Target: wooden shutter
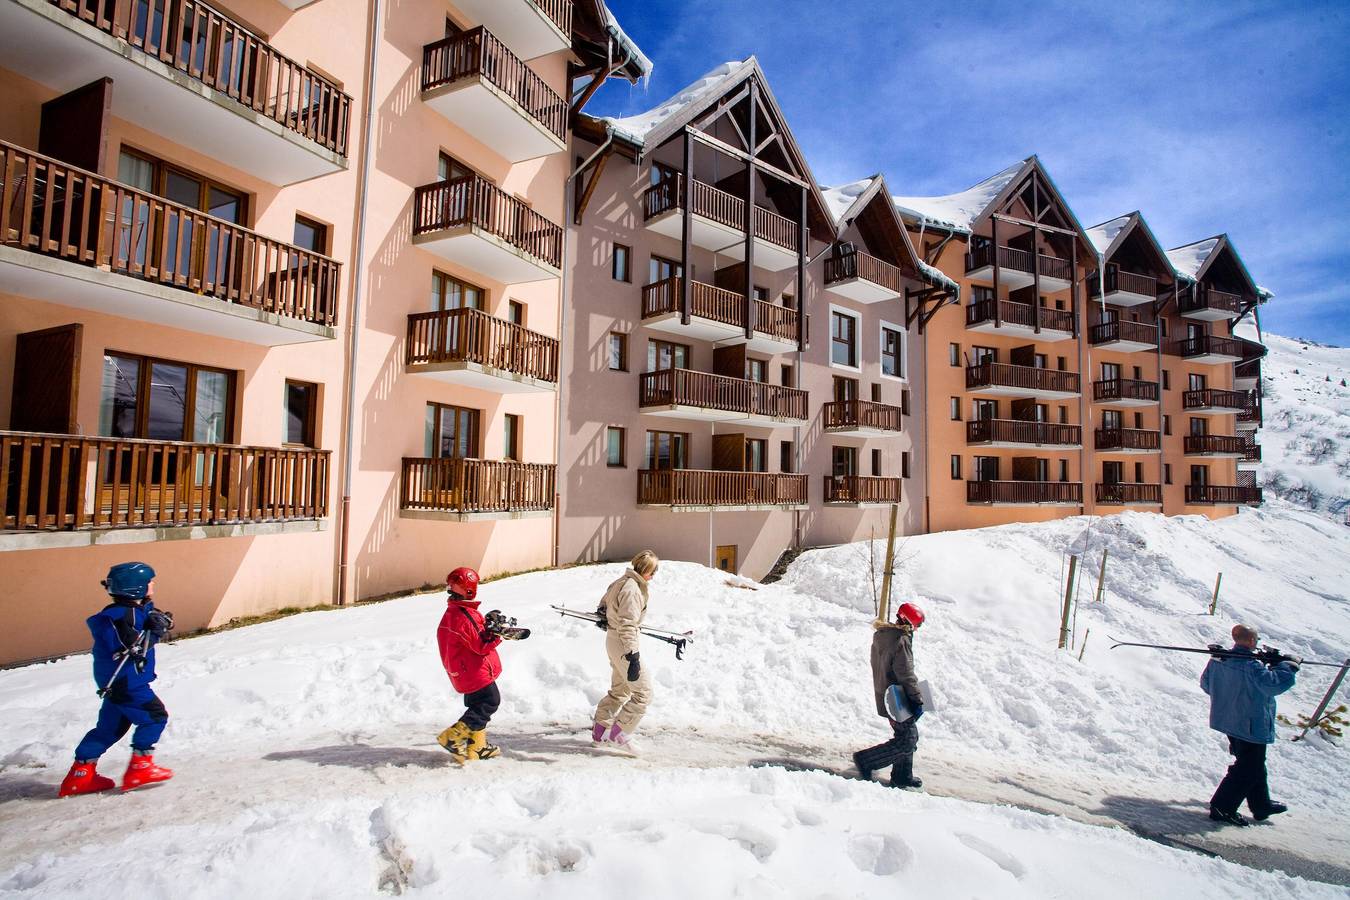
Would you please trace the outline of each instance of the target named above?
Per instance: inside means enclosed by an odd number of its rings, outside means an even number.
[[[102,78],[44,103],[41,108],[38,152],[58,159],[71,165],[102,174],[106,156],[107,123],[110,115],[112,83],[111,78]]]
[[[77,423],[77,397],[82,324],[72,324],[38,331],[19,334],[16,338],[10,426],[11,430],[68,434],[75,434]]]
[[[1035,366],[1035,345],[1026,345],[1012,348],[1009,355],[1010,363],[1014,365],[1027,366]]]
[[[733,434],[717,435],[713,436],[713,468],[720,471],[746,471],[746,447],[745,434]]]
[[[1014,457],[1012,461],[1012,470],[1013,480],[1020,481],[1039,481],[1039,474],[1038,457]]]
[[[742,379],[746,377],[746,344],[736,344],[714,349],[714,361],[713,370],[715,374]]]

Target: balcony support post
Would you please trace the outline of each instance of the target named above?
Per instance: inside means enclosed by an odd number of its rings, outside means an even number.
[[[746,308],[744,336],[748,342],[753,339],[756,323],[757,308],[754,296],[754,243],[756,219],[756,202],[755,193],[757,169],[755,150],[757,142],[758,83],[752,79],[750,86],[749,106],[748,145],[750,157],[746,167],[746,187],[744,213],[745,219],[745,298]]]
[[[691,321],[691,285],[693,277],[690,264],[692,237],[691,231],[693,168],[692,138],[690,128],[686,127],[684,131],[683,164],[683,173],[679,188],[682,193],[682,220],[680,297],[679,304],[681,325],[688,326]]]
[[[1073,335],[1076,340],[1079,336],[1079,285],[1076,262],[1077,241],[1071,243],[1071,253],[1070,260],[1071,264],[1070,275],[1071,284],[1070,299],[1073,318]]]
[[[800,193],[797,272],[796,278],[797,344],[799,353],[805,349],[805,333],[804,329],[806,296],[805,291],[805,270],[808,251],[807,215],[808,201],[808,192],[806,187],[802,186]]]
[[[1033,291],[1032,303],[1033,307],[1033,329],[1035,334],[1039,335],[1041,331],[1041,323],[1043,315],[1042,301],[1040,293],[1039,260],[1039,228],[1033,224],[1031,231],[1032,237]]]
[[[993,290],[994,324],[996,330],[1001,327],[1000,270],[1000,259],[998,237],[998,217],[994,216],[991,220],[993,272]]]

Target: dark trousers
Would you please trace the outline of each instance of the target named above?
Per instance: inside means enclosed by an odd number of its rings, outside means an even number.
[[[892,723],[894,737],[888,741],[861,751],[856,755],[859,762],[869,770],[874,771],[889,765],[902,766],[906,763],[912,764],[912,756],[917,746],[919,736],[917,726],[912,718],[902,723]],[[893,770],[893,778],[897,773]]]
[[[1235,758],[1212,798],[1211,807],[1223,813],[1235,813],[1244,799],[1253,815],[1263,815],[1268,812],[1271,804],[1268,786],[1266,766],[1267,744],[1255,743],[1229,736],[1230,751]]]
[[[124,680],[120,680],[105,696],[95,727],[87,733],[75,750],[75,759],[88,761],[97,760],[135,725],[135,731],[131,742],[134,752],[149,753],[159,739],[168,722],[168,714],[163,704],[147,685],[128,690]]]
[[[466,710],[461,719],[471,730],[477,731],[485,729],[492,716],[500,706],[501,700],[500,692],[495,682],[464,696]]]

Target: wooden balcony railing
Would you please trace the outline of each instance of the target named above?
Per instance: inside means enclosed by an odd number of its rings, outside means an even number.
[[[691,285],[690,311],[692,316],[703,318],[740,328],[745,325],[745,295],[695,281]],[[759,300],[753,300],[756,316],[756,330],[782,341],[796,341],[799,311]],[[642,318],[679,312],[682,278],[673,276],[642,287]]]
[[[902,478],[852,475],[824,475],[824,497],[826,503],[900,503],[902,498]]]
[[[1185,358],[1214,354],[1241,358],[1242,347],[1240,342],[1231,338],[1213,335],[1199,335],[1172,342],[1166,348],[1167,353]]]
[[[1183,408],[1187,410],[1194,409],[1214,408],[1227,409],[1239,412],[1244,410],[1250,405],[1247,392],[1212,389],[1187,390],[1183,395]]]
[[[745,199],[696,179],[692,186],[691,214],[710,219],[726,227],[743,231],[745,227]],[[644,221],[683,207],[683,173],[677,173],[649,187],[643,194]],[[755,237],[795,252],[798,248],[798,227],[793,221],[762,207],[755,206]]]
[[[686,506],[804,505],[807,501],[807,475],[794,474],[682,469],[640,470],[638,474],[638,504],[647,505]]]
[[[1190,504],[1255,505],[1260,505],[1263,501],[1262,491],[1260,487],[1187,484],[1185,488],[1185,503]]]
[[[530,1],[554,22],[563,33],[568,35],[572,34],[573,0],[532,0]]]
[[[1115,428],[1100,428],[1095,430],[1094,439],[1094,447],[1100,451],[1122,450],[1145,451],[1156,451],[1160,449],[1160,434],[1156,431],[1137,429]]]
[[[1074,327],[1074,313],[1069,310],[1059,310],[1048,307],[1003,300],[998,301],[990,300],[981,300],[968,304],[967,309],[967,327],[995,321],[996,317],[1000,324],[1035,329],[1038,316],[1041,329],[1045,329],[1072,332]]]
[[[984,481],[974,480],[967,482],[967,502],[993,504],[1034,504],[1039,503],[1082,504],[1082,482],[1000,481]]]
[[[342,156],[347,155],[352,99],[330,80],[295,62],[218,10],[198,0],[48,0],[52,5],[187,75],[192,80],[221,93],[260,114]]]
[[[1028,274],[1032,273],[1032,257],[1029,251],[1000,246],[998,260],[1000,268],[1020,271]],[[967,272],[974,271],[994,265],[993,244],[986,244],[970,250],[967,256]]]
[[[1196,284],[1193,289],[1179,298],[1179,312],[1184,313],[1205,310],[1219,311],[1225,313],[1230,317],[1236,317],[1242,310],[1242,296]]]
[[[763,417],[806,420],[808,413],[808,395],[806,391],[772,384],[679,368],[672,368],[641,374],[639,381],[639,406],[644,407],[677,405],[719,410]]]
[[[1244,454],[1246,449],[1244,439],[1239,436],[1233,436],[1213,434],[1185,435],[1183,442],[1185,455],[1200,455],[1223,454],[1227,455]]]
[[[1247,462],[1262,462],[1262,446],[1256,442],[1252,437],[1244,438],[1243,449],[1243,460]]]
[[[903,275],[899,268],[864,252],[856,250],[826,258],[824,265],[824,281],[827,286],[841,282],[859,278],[890,290],[898,294],[903,293]]]
[[[1094,345],[1113,343],[1118,341],[1125,342],[1140,343],[1156,346],[1159,339],[1158,326],[1149,324],[1122,320],[1094,324],[1089,330],[1089,342]]]
[[[21,148],[0,141],[0,243],[241,305],[312,323],[330,325],[336,324],[340,263],[325,256],[270,238],[229,222]]]
[[[1030,421],[998,419],[975,419],[967,423],[967,439],[969,444],[991,443],[1006,443],[1077,446],[1081,444],[1082,430],[1081,425]]]
[[[1261,376],[1261,359],[1257,358],[1236,363],[1234,369],[1234,379],[1259,379]]]
[[[458,362],[475,363],[546,382],[558,382],[559,344],[557,340],[471,308],[457,308],[409,315],[406,343],[407,365]]]
[[[475,174],[417,187],[415,193],[415,214],[414,233],[419,235],[466,226],[473,226],[489,233],[554,268],[561,268],[563,229],[486,179]]]
[[[1128,379],[1110,379],[1093,382],[1093,397],[1095,402],[1109,403],[1128,400],[1137,401],[1157,402],[1159,398],[1159,386],[1157,382]]]
[[[1106,293],[1124,292],[1156,298],[1156,281],[1155,277],[1124,271],[1113,265],[1108,265],[1104,277]],[[1094,272],[1087,280],[1089,296],[1095,298],[1100,295],[1100,284]]]
[[[1237,413],[1237,424],[1242,425],[1252,425],[1261,426],[1263,419],[1262,415],[1263,411],[1260,397],[1255,391],[1247,392],[1248,401],[1246,406]]]
[[[903,412],[900,407],[864,400],[854,399],[843,401],[834,401],[825,403],[822,408],[823,428],[827,430],[840,429],[865,428],[899,432],[903,429]]]
[[[531,116],[559,139],[566,139],[567,103],[547,83],[484,27],[480,26],[424,46],[421,76],[421,88],[424,92],[467,78],[482,77],[506,94]]]
[[[1100,504],[1153,504],[1160,505],[1162,501],[1161,485],[1154,483],[1097,483],[1095,487],[1095,501]]]
[[[61,531],[251,523],[323,518],[327,515],[329,450],[299,450],[214,444],[88,437],[0,431],[0,530]]]
[[[554,504],[556,480],[556,466],[552,464],[535,464],[509,461],[457,458],[402,458],[401,509],[462,514],[479,513],[512,513],[551,510]]]
[[[1051,392],[1071,394],[1080,394],[1081,382],[1079,373],[1041,368],[1033,366],[1015,365],[985,361],[966,368],[966,390],[976,391],[996,387],[1025,390],[1029,392]]]
[[[1041,276],[1071,282],[1073,278],[1072,268],[1069,260],[1050,256],[1043,254],[1038,254],[1039,273]]]

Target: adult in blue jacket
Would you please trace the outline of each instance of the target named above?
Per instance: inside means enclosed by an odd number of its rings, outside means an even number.
[[[155,570],[143,562],[114,564],[103,583],[113,602],[86,620],[93,639],[92,653],[94,678],[103,701],[95,727],[87,733],[75,750],[75,760],[58,793],[61,797],[107,790],[115,786],[114,780],[96,773],[98,759],[133,728],[131,761],[121,783],[124,791],[170,779],[172,771],[154,764],[152,752],[168,721],[168,712],[149,685],[155,680],[155,644],[173,627],[171,614],[154,609],[153,598]]]
[[[1210,819],[1243,827],[1249,823],[1237,812],[1244,799],[1254,818],[1260,821],[1287,810],[1287,806],[1270,800],[1266,767],[1266,747],[1275,741],[1276,696],[1294,686],[1299,660],[1285,657],[1263,659],[1255,653],[1259,633],[1249,626],[1238,623],[1232,630],[1234,656],[1211,659],[1201,677],[1201,687],[1211,698],[1210,727],[1228,736],[1231,753],[1235,758],[1211,799]]]

